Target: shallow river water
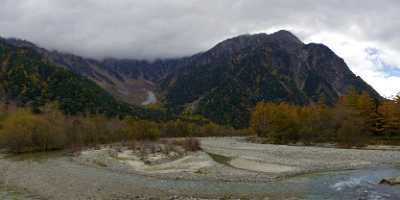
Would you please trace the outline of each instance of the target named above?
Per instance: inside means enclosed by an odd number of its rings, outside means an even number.
[[[224,194],[223,196],[247,194],[243,197],[261,197],[266,196],[270,199],[296,199],[319,200],[324,199],[339,200],[348,199],[383,200],[387,199],[394,200],[400,200],[400,186],[391,186],[378,184],[382,178],[391,178],[400,176],[400,168],[386,167],[358,170],[352,170],[337,172],[331,172],[308,175],[299,176],[272,183],[235,183],[205,182],[201,183],[197,182],[189,181],[178,182],[170,186],[172,191],[174,186],[178,186],[179,188],[194,189],[199,193],[208,194],[215,194],[219,195]]]
[[[283,196],[281,199],[287,198],[284,190],[288,190],[286,194],[290,197],[295,197],[301,199],[319,200],[320,199],[330,199],[334,200],[338,199],[349,199],[382,200],[386,199],[395,200],[400,200],[400,186],[390,186],[377,184],[384,178],[392,178],[400,176],[400,168],[387,167],[385,168],[365,169],[361,170],[354,170],[307,175],[286,180],[281,182],[281,184],[277,184],[277,188],[271,193],[275,193],[276,200]]]
[[[203,197],[227,197],[232,196],[236,197],[257,198],[269,197],[269,199],[297,199],[318,200],[322,199],[331,200],[354,199],[377,200],[400,200],[400,186],[378,185],[379,181],[383,178],[391,178],[400,176],[400,168],[392,167],[379,167],[379,168],[356,170],[351,170],[336,172],[330,172],[299,176],[290,178],[283,180],[270,183],[249,183],[205,181],[167,180],[156,179],[135,175],[128,177],[134,182],[143,184],[149,188],[160,189],[171,193],[182,194],[186,194]],[[39,199],[29,195],[0,187],[0,199],[9,200],[13,199],[20,200],[26,200]]]

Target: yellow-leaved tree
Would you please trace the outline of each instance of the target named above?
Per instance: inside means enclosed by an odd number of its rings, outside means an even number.
[[[386,136],[399,136],[400,134],[400,98],[399,96],[392,100],[387,100],[382,103],[379,107],[378,110],[379,114],[383,117],[383,131]]]
[[[8,149],[12,152],[18,153],[36,151],[45,151],[59,149],[63,148],[66,143],[66,130],[63,124],[63,119],[61,114],[53,113],[46,113],[39,115],[33,114],[30,110],[24,109],[18,109],[17,111],[9,114],[2,124],[2,128],[0,131],[0,139],[2,146]]]

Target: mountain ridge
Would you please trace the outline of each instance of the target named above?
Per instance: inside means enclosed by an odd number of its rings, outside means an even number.
[[[0,103],[11,103],[20,106],[26,106],[31,107],[33,111],[40,112],[41,107],[49,103],[57,103],[58,107],[66,114],[70,115],[83,114],[100,114],[112,117],[123,117],[128,116],[145,119],[162,120],[168,117],[161,112],[155,110],[151,110],[125,103],[117,100],[110,94],[86,77],[76,74],[69,70],[54,65],[37,51],[36,46],[17,46],[9,45],[5,40],[0,38]]]
[[[303,105],[316,102],[322,93],[327,97],[329,103],[333,104],[341,96],[345,94],[353,87],[359,91],[366,91],[373,97],[377,99],[383,99],[375,90],[352,72],[342,58],[338,57],[334,52],[324,45],[311,43],[307,44],[302,43],[293,35],[286,31],[281,31],[270,35],[266,34],[246,35],[232,38],[224,41],[197,57],[195,64],[182,69],[162,82],[161,87],[163,91],[168,91],[164,96],[164,101],[172,107],[184,110],[195,107],[193,112],[201,114],[219,123],[246,126],[248,122],[248,114],[257,102],[263,101],[286,102]]]
[[[376,99],[381,100],[382,98],[373,88],[350,70],[343,59],[339,57],[325,45],[312,43],[306,44],[290,32],[284,30],[269,34],[262,33],[241,35],[222,41],[207,51],[183,58],[167,59],[160,59],[152,62],[132,59],[105,59],[100,61],[54,51],[50,51],[37,47],[39,52],[55,64],[87,77],[94,81],[114,96],[129,103],[139,105],[145,101],[149,91],[155,92],[158,102],[174,113],[189,112],[206,116],[216,122],[241,127],[245,126],[248,121],[247,115],[257,102],[262,101],[286,102],[303,105],[316,102],[321,94],[327,96],[328,102],[332,104],[351,88],[367,92]],[[17,45],[22,45],[15,41],[10,41]]]

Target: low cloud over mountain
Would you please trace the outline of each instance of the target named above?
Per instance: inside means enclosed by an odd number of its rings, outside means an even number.
[[[368,58],[367,48],[375,48],[379,50],[382,59],[396,71],[400,65],[400,39],[398,35],[400,21],[398,13],[400,2],[396,0],[378,1],[369,0],[361,1],[353,1],[331,0],[323,1],[305,0],[301,1],[289,0],[285,1],[275,0],[264,1],[260,0],[249,1],[237,0],[206,1],[192,0],[153,0],[141,1],[119,0],[112,1],[100,0],[3,0],[0,9],[0,35],[7,37],[17,37],[32,41],[44,47],[77,54],[88,57],[99,58],[111,57],[149,59],[186,56],[206,50],[225,38],[246,33],[263,32],[271,33],[279,29],[287,29],[299,36],[303,41],[324,43],[344,58],[352,70],[374,86],[382,94],[386,96],[396,94],[400,89],[400,79],[397,73],[384,71]],[[387,81],[393,83],[388,86]]]

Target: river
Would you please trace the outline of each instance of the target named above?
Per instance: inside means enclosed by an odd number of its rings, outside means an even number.
[[[266,196],[276,200],[283,199],[330,200],[357,199],[374,200],[400,200],[400,186],[391,186],[378,184],[382,178],[391,178],[400,176],[400,169],[391,167],[376,168],[359,170],[352,170],[305,175],[291,178],[280,181],[269,183],[242,183],[210,182],[182,181],[172,182],[168,184],[161,182],[152,187],[168,187],[171,191],[175,188],[179,188],[179,190],[195,190],[200,194],[205,194],[213,196],[227,196],[231,195],[236,196],[242,196],[247,198],[256,197],[262,197]]]
[[[243,179],[249,182],[223,181],[219,179],[168,179],[164,176],[150,177],[122,171],[114,171],[104,167],[95,167],[79,164],[68,157],[44,154],[27,156],[20,159],[5,158],[0,160],[0,172],[2,180],[10,185],[26,188],[30,191],[36,191],[42,196],[52,199],[124,199],[140,195],[148,197],[189,196],[209,198],[231,197],[243,197],[249,199],[262,199],[266,197],[274,200],[295,199],[318,200],[322,199],[329,200],[355,199],[372,200],[400,200],[400,186],[391,186],[377,184],[383,179],[400,177],[399,151],[391,151],[359,150],[309,147],[299,147],[275,145],[254,144],[235,139],[227,138],[218,139],[214,138],[206,139],[202,138],[202,149],[221,155],[234,157],[263,159],[259,162],[272,163],[279,163],[283,166],[296,166],[296,168],[328,170],[329,169],[338,169],[334,171],[294,176],[277,181],[254,182],[254,180],[264,180],[263,176],[252,171],[252,174],[262,179]],[[35,199],[23,193],[4,188],[0,190],[0,199]],[[234,169],[230,172],[227,167],[218,168],[215,164],[205,173],[209,173],[216,169],[224,169],[224,177],[228,172],[238,176],[244,172]],[[338,170],[343,166],[357,170]],[[243,170],[248,172],[253,168],[247,167]],[[338,168],[328,168],[337,164]],[[353,166],[358,163],[364,164]],[[368,166],[363,163],[370,163]],[[250,173],[243,173],[247,176]]]
[[[161,180],[156,180],[138,176],[134,176],[130,178],[147,185],[150,188],[155,188],[163,190],[174,191],[181,193],[185,191],[195,190],[198,195],[207,197],[216,196],[222,196],[227,197],[231,196],[251,198],[253,197],[260,198],[268,197],[270,199],[278,200],[282,199],[331,200],[354,199],[377,200],[396,200],[400,199],[400,186],[379,185],[378,182],[383,178],[390,178],[400,176],[400,169],[395,167],[382,167],[376,168],[357,170],[350,170],[334,172],[319,173],[294,177],[270,183],[248,183],[209,181]],[[0,187],[0,199],[5,200],[34,200],[39,198],[12,190]]]

